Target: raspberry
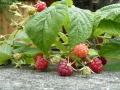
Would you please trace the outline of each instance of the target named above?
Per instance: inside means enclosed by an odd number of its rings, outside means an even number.
[[[11,5],[10,6],[10,10],[13,11],[17,11],[18,10],[18,6],[14,3]]]
[[[68,61],[67,60],[63,60],[65,61],[60,62],[57,68],[57,73],[58,71],[59,75],[64,76],[69,76],[73,74],[73,69],[68,65]]]
[[[62,55],[57,54],[53,56],[52,57],[50,61],[53,63],[51,64],[56,64],[60,63],[61,59],[62,59],[61,56]]]
[[[23,56],[21,56],[23,55],[19,53],[15,53],[14,55],[13,53],[13,58],[16,60],[21,60]]]
[[[43,58],[43,54],[41,53],[40,53],[35,56],[34,57],[35,62],[36,62],[38,58]]]
[[[105,65],[107,62],[106,58],[101,56],[96,58],[99,58],[101,60],[103,65]]]
[[[86,56],[87,56],[88,52],[88,47],[84,44],[78,44],[80,45],[76,45],[73,50],[74,55],[78,57],[82,58]]]
[[[29,15],[34,15],[36,12],[36,8],[31,6],[30,6],[27,11]]]
[[[69,63],[72,63],[72,65],[71,65],[74,69],[77,69],[75,62],[74,62],[75,60],[71,58],[69,58],[69,60],[68,60],[68,58],[66,60],[69,61]],[[74,62],[74,63],[73,62]]]
[[[88,65],[93,72],[98,73],[101,71],[102,71],[103,67],[102,61],[100,60],[98,59],[100,58],[94,58],[93,61],[88,63]]]
[[[42,58],[38,58],[36,62],[36,64],[35,68],[38,70],[44,70],[48,68],[48,61]]]
[[[39,1],[38,3],[37,1],[36,7],[38,12],[40,12],[47,8],[46,3],[41,1]]]
[[[4,35],[0,35],[0,41],[4,41],[5,40],[5,36]]]

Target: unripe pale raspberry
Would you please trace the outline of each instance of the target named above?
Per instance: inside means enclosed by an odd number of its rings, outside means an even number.
[[[4,41],[5,40],[5,36],[4,35],[0,35],[0,41]]]
[[[36,8],[31,6],[30,8],[29,6],[27,11],[29,15],[34,15],[36,12]]]
[[[52,56],[51,61],[53,64],[57,64],[62,60],[61,55],[57,54],[57,55]]]
[[[18,6],[14,3],[11,5],[10,6],[10,10],[13,11],[17,11],[18,10]]]
[[[88,76],[92,74],[90,73],[94,73],[88,66],[84,66],[81,70],[81,74],[84,75]]]
[[[22,59],[22,55],[19,53],[15,53],[13,56],[14,59],[17,60],[21,60]]]

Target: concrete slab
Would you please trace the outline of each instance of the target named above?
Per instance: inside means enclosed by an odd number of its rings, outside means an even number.
[[[0,66],[0,90],[120,90],[120,72],[108,71],[103,71],[99,74],[93,74],[89,77],[87,78],[82,76],[81,77],[79,73],[75,73],[75,74],[69,77],[63,77],[59,76],[55,70],[55,68],[52,68],[52,67],[47,70],[43,72],[35,70],[33,70],[30,68],[24,65],[22,69],[17,69],[12,66]]]

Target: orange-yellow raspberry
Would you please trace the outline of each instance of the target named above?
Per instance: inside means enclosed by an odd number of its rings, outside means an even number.
[[[73,50],[74,55],[78,57],[82,58],[86,56],[87,56],[88,52],[88,47],[84,44],[78,44],[80,45],[76,45]]]

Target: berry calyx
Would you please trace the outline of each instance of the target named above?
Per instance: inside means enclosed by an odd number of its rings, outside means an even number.
[[[75,60],[71,58],[67,59],[69,58],[65,59],[70,63],[71,63],[71,66],[75,69],[77,69],[75,62]]]
[[[42,70],[40,71],[47,69],[48,67],[48,61],[47,60],[42,58],[38,58],[36,62],[35,68],[38,70]]]
[[[41,53],[40,53],[35,56],[34,57],[35,62],[36,62],[38,58],[43,58],[43,54]]]
[[[74,55],[81,58],[86,57],[88,53],[88,47],[84,44],[78,44],[80,45],[76,45],[73,50]]]
[[[57,73],[58,71],[59,75],[64,76],[69,76],[73,74],[73,70],[71,66],[69,66],[69,64],[67,60],[63,60],[65,61],[61,61],[58,66],[57,69]]]
[[[38,3],[37,1],[36,7],[38,12],[40,12],[47,8],[46,3],[41,1],[39,1]]]
[[[100,61],[99,58],[95,58],[90,62],[88,64],[89,68],[94,72],[96,73],[100,73],[101,70],[102,72],[103,66],[101,59]]]
[[[101,60],[103,65],[105,65],[107,62],[106,58],[101,56],[96,58],[99,58]]]

